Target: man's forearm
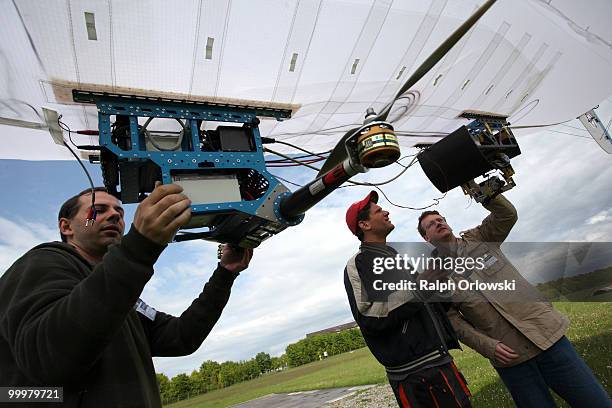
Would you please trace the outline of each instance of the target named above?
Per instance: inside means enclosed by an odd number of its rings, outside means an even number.
[[[484,207],[492,213],[484,219],[482,223],[478,228],[484,242],[503,242],[506,238],[517,221],[518,217],[515,207],[501,194],[500,194]]]
[[[495,348],[499,341],[488,336],[477,329],[464,319],[455,309],[451,308],[447,314],[456,333],[460,341],[480,354],[487,358],[492,359],[494,358]]]
[[[182,314],[179,318],[159,312],[152,324],[149,336],[153,356],[177,356],[190,354],[197,350],[217,322],[229,299],[233,283],[238,274],[227,270],[219,265],[205,286],[202,292]]]

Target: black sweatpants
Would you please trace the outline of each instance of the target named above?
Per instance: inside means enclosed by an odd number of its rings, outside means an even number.
[[[458,408],[472,407],[469,399],[471,395],[466,382],[463,376],[457,369],[453,361],[447,364],[426,369],[410,375],[401,381],[389,381],[398,403],[401,408]]]

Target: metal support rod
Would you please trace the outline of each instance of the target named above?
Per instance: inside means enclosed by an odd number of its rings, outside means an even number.
[[[294,192],[282,200],[280,204],[280,211],[282,216],[286,219],[291,220],[303,214],[352,177],[357,174],[366,172],[367,169],[348,158],[344,162],[340,163],[320,177],[307,184]]]

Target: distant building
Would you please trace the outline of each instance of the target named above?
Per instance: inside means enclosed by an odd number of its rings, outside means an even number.
[[[353,321],[354,322],[347,323],[340,325],[328,328],[318,331],[306,334],[306,337],[310,337],[316,335],[327,333],[335,333],[343,331],[349,329],[353,328],[358,327],[357,323]]]

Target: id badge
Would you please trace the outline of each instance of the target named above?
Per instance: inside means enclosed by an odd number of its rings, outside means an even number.
[[[156,310],[152,307],[146,304],[143,300],[139,299],[138,300],[135,305],[135,310],[139,313],[140,313],[152,321],[154,321],[156,314]]]

